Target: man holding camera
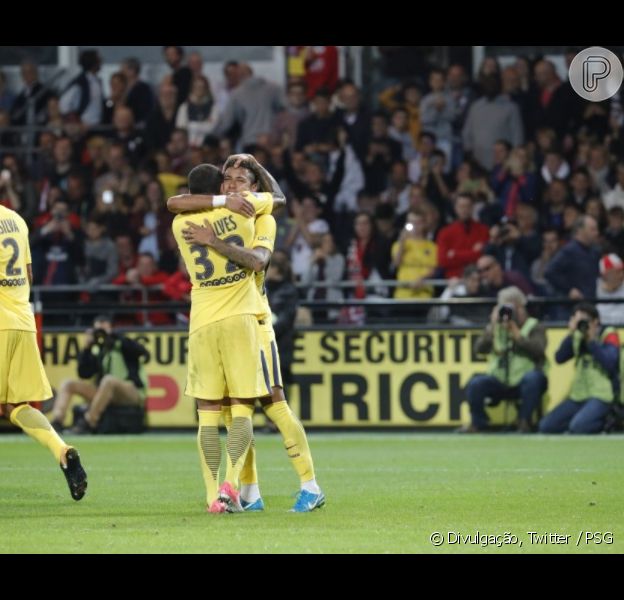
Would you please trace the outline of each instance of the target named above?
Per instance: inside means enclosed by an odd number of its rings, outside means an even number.
[[[600,433],[604,428],[606,419],[612,407],[618,387],[618,374],[620,343],[618,333],[613,327],[601,327],[599,314],[595,306],[590,303],[583,302],[575,306],[569,325],[569,334],[562,342],[555,356],[556,362],[561,365],[571,359],[575,359],[575,372],[568,398],[561,403],[541,420],[539,427],[540,433],[558,433],[567,432],[579,434]]]
[[[149,353],[142,345],[123,336],[113,333],[111,317],[99,316],[94,319],[94,328],[86,331],[85,346],[78,358],[78,373],[82,380],[69,380],[62,383],[53,408],[52,425],[57,431],[62,429],[65,417],[72,395],[76,394],[84,398],[88,406],[86,411],[71,431],[79,434],[96,432],[101,416],[109,405],[124,406],[144,406],[147,389],[147,379],[140,359],[148,360]],[[96,376],[96,384],[84,380]]]
[[[486,429],[489,420],[485,410],[486,401],[491,406],[497,406],[503,399],[520,400],[517,428],[519,432],[526,433],[531,432],[531,418],[547,388],[547,379],[543,370],[545,363],[546,334],[545,329],[535,318],[529,317],[526,310],[527,298],[519,288],[513,286],[501,290],[498,295],[498,303],[492,312],[490,323],[483,334],[477,341],[475,349],[478,354],[489,354],[490,360],[489,373],[474,376],[469,383],[466,391],[471,413],[471,424],[460,429],[461,433],[473,433]]]

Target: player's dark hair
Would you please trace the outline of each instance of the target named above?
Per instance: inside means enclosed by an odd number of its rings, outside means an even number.
[[[243,160],[240,163],[239,167],[247,170],[249,175],[250,181],[252,185],[256,183],[259,178],[258,174],[254,165],[248,161]],[[238,160],[236,157],[230,157],[226,162],[223,168],[223,172],[230,168],[234,167],[234,166]],[[265,191],[271,191],[269,190],[262,190]]]
[[[219,194],[223,178],[221,171],[213,165],[209,164],[200,164],[191,170],[188,176],[188,186],[191,194]]]

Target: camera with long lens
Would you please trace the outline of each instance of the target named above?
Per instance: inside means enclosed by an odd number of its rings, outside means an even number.
[[[109,335],[104,329],[98,328],[93,331],[94,344],[102,347],[106,346],[109,340]]]
[[[508,304],[504,304],[499,307],[498,314],[498,318],[499,322],[510,321],[513,317],[514,313],[514,309],[513,305]]]
[[[587,319],[580,319],[577,324],[577,330],[584,335],[589,331],[590,325],[590,321]]]

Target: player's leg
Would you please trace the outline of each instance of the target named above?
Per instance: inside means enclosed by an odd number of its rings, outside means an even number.
[[[321,506],[325,503],[325,496],[316,481],[313,461],[306,434],[302,424],[287,404],[282,385],[279,356],[273,330],[261,328],[261,334],[263,341],[263,354],[268,364],[269,376],[272,387],[272,397],[260,399],[264,409],[267,415],[276,425],[281,433],[288,456],[300,480],[300,494],[293,510],[300,512],[307,512]],[[296,510],[298,506],[307,510]]]
[[[221,413],[221,403],[225,390],[225,383],[223,369],[217,343],[218,323],[213,323],[193,332],[189,337],[189,350],[188,354],[186,395],[197,399],[198,423],[197,445],[202,473],[206,489],[207,511],[212,512],[225,512],[225,507],[218,502],[218,485],[221,456],[221,448],[219,436],[219,425]]]
[[[258,512],[264,510],[264,504],[260,493],[257,470],[255,437],[252,437],[252,441],[243,466],[240,476],[240,499],[241,505],[245,511],[252,512]],[[231,406],[231,402],[229,398],[225,398],[222,407],[222,416],[226,427],[229,432],[232,421]]]
[[[97,388],[91,382],[78,380],[66,380],[62,382],[55,400],[51,418],[52,425],[58,432],[62,429],[68,408],[73,395],[78,395],[83,397],[89,404],[95,395]]]
[[[199,423],[198,427],[197,442],[201,468],[207,494],[206,500],[208,512],[224,512],[224,507],[214,506],[218,499],[219,481],[219,472],[221,460],[221,446],[219,436],[219,425],[221,414],[221,406],[219,402],[212,402],[197,400]]]
[[[40,411],[30,406],[27,402],[34,401],[44,401],[52,397],[52,391],[42,364],[34,332],[16,331],[2,331],[0,335],[0,348],[4,348],[0,370],[0,399],[4,404],[4,412],[11,422],[50,451],[53,455],[66,476],[72,497],[79,501],[84,495],[87,485],[87,479],[76,450],[66,444],[52,427],[50,423]]]
[[[220,321],[220,347],[227,388],[231,399],[232,423],[227,435],[226,448],[227,454],[226,458],[227,470],[224,483],[220,489],[220,496],[225,499],[229,498],[229,511],[236,512],[242,510],[239,493],[237,489],[242,470],[253,439],[253,429],[252,418],[256,398],[270,393],[269,382],[265,378],[260,359],[260,343],[257,319],[251,315],[242,315]]]

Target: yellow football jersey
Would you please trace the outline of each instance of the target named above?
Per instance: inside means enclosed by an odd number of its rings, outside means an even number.
[[[184,240],[182,233],[187,221],[200,225],[204,225],[204,220],[208,220],[218,237],[227,242],[250,248],[255,238],[254,220],[234,213],[224,208],[181,214],[174,219],[172,227],[175,238],[189,273],[192,284],[190,324],[190,334],[206,325],[235,315],[248,314],[260,316],[264,310],[255,286],[254,274],[252,270],[238,266],[214,250],[200,244],[190,245]],[[256,215],[270,214],[273,208],[273,196],[268,193],[245,193],[246,198],[255,205]]]
[[[272,253],[274,249],[277,227],[275,219],[272,215],[261,215],[256,219],[255,226],[255,237],[251,247],[253,248],[260,247],[266,248]],[[256,272],[255,277],[256,286],[264,308],[263,314],[259,318],[267,323],[271,324],[271,310],[265,288],[265,279],[266,271]]]
[[[32,262],[28,238],[28,228],[24,220],[14,211],[0,205],[0,330],[7,330],[36,331],[34,316],[29,302],[30,288],[26,266]]]

